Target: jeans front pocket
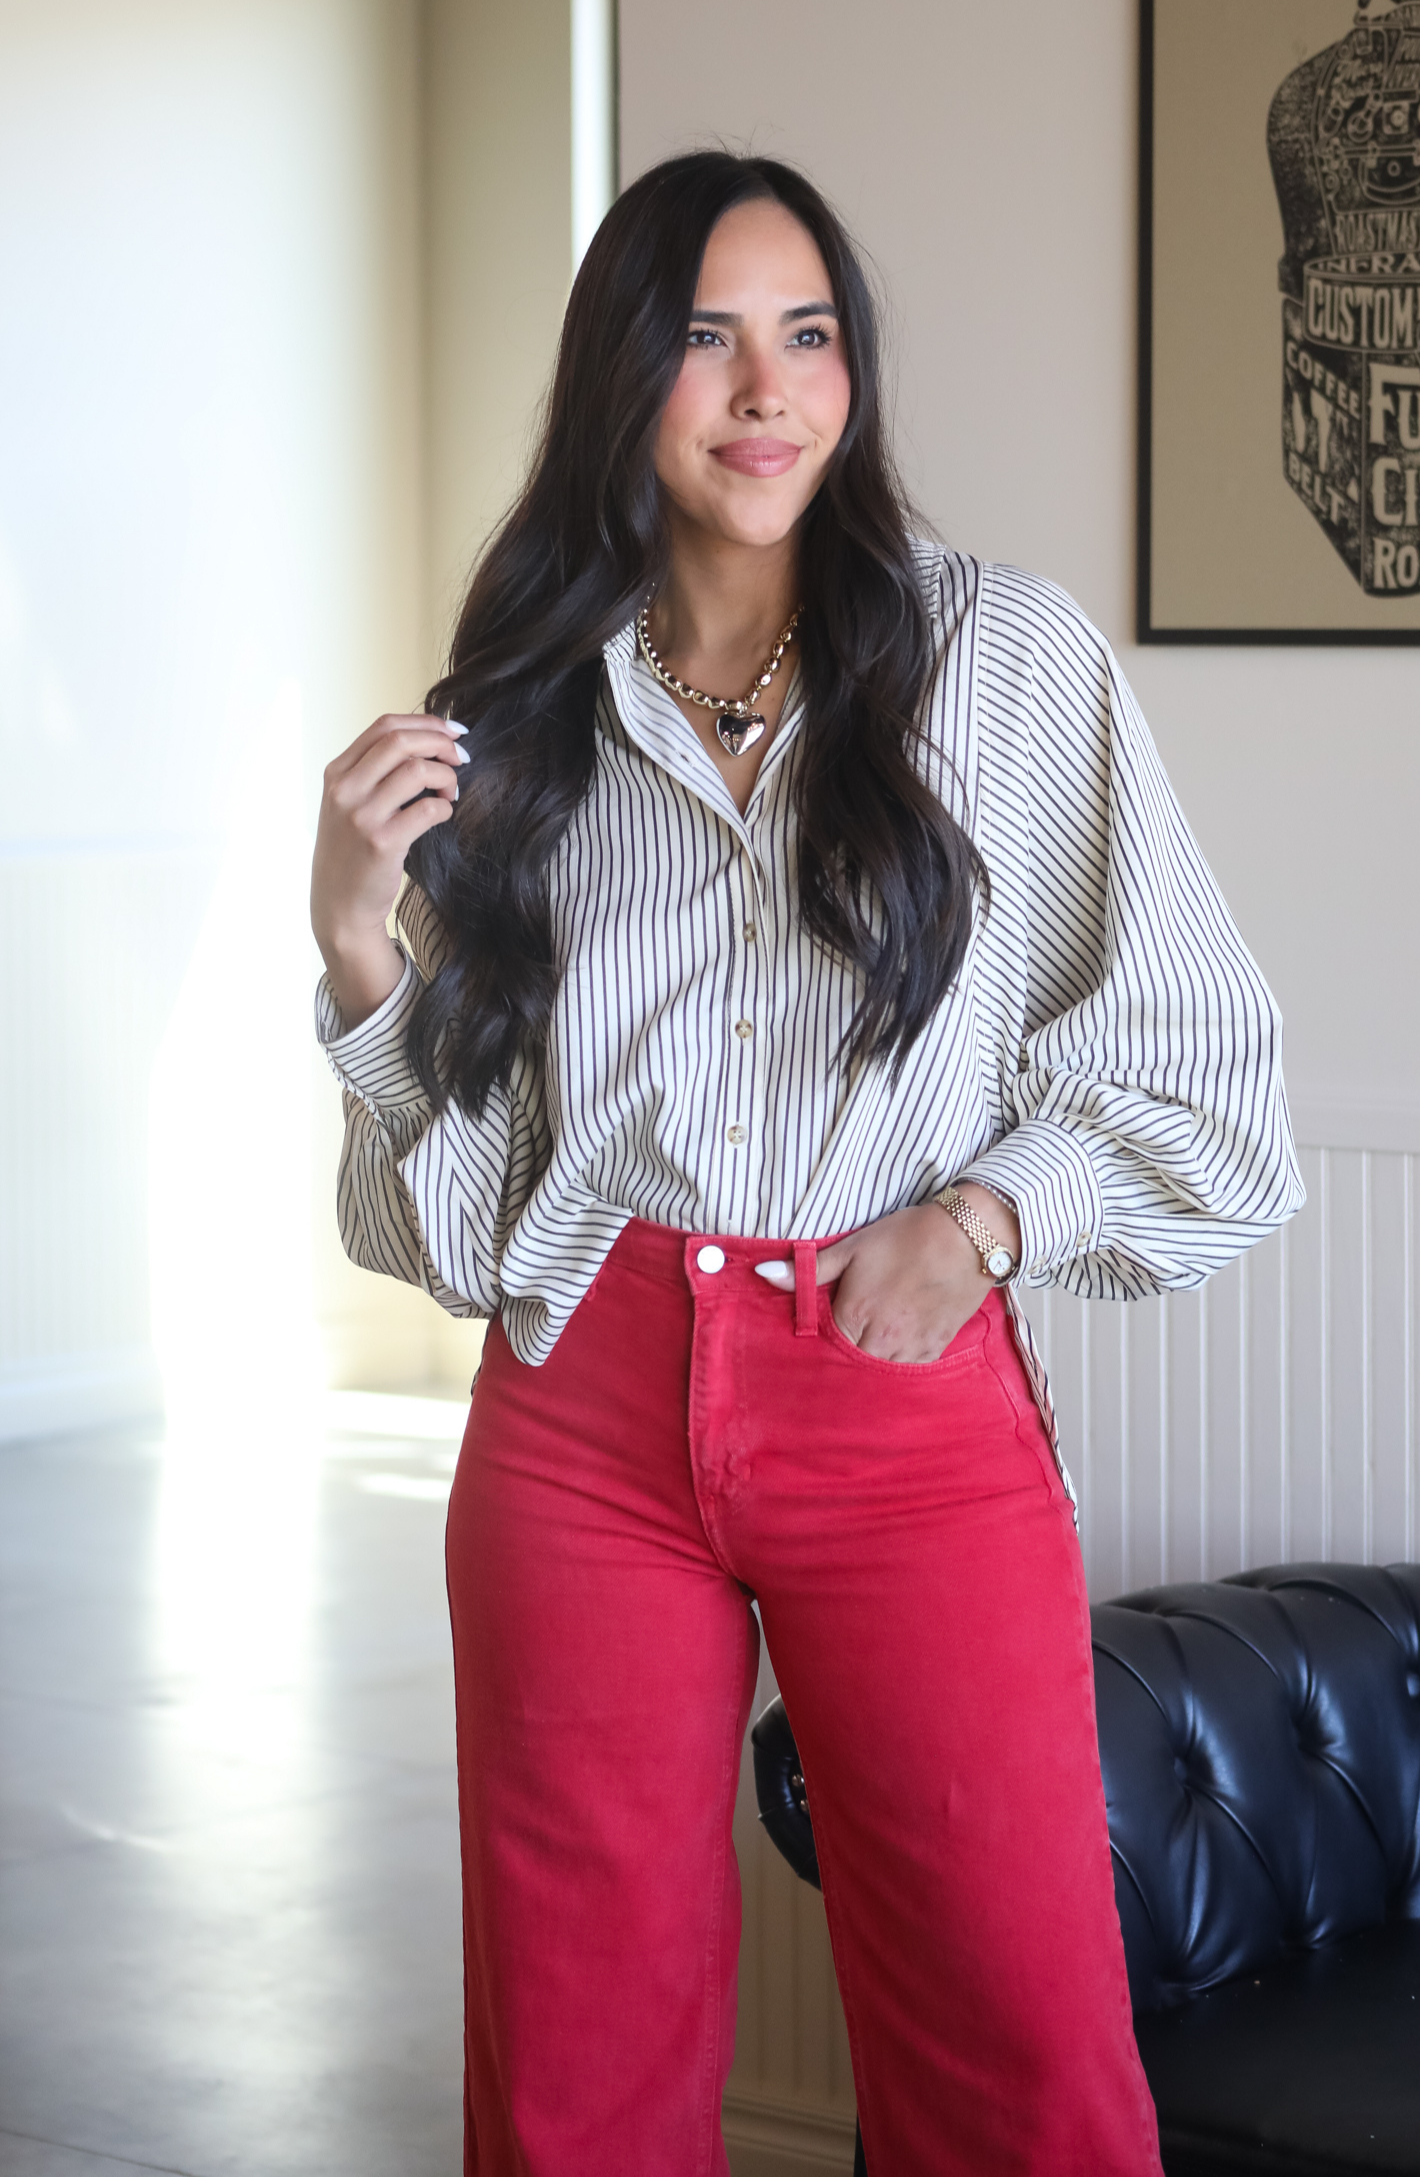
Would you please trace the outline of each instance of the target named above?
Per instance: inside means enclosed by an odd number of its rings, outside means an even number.
[[[833,1347],[860,1367],[900,1379],[932,1378],[980,1363],[984,1357],[989,1300],[965,1323],[942,1353],[933,1360],[917,1363],[896,1361],[866,1353],[849,1339],[837,1324],[833,1311],[831,1286],[819,1288],[818,1303],[819,1333]]]

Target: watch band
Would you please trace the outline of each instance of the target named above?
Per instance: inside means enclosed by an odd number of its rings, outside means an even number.
[[[1007,1284],[1020,1265],[1010,1251],[993,1233],[976,1211],[954,1186],[947,1185],[933,1198],[955,1221],[977,1250],[984,1273],[997,1286]]]

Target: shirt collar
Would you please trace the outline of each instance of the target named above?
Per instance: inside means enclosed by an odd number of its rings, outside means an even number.
[[[746,816],[741,816],[723,779],[691,725],[640,655],[631,621],[603,646],[613,705],[629,737],[659,765],[743,835],[771,780],[800,729],[804,710],[801,679],[796,662],[781,719],[756,780]]]

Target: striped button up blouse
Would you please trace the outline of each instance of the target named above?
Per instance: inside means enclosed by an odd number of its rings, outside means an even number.
[[[435,1117],[403,1051],[410,1008],[440,958],[441,932],[421,892],[407,889],[398,912],[407,968],[385,1004],[347,1035],[327,984],[317,996],[318,1030],[344,1091],[347,1124],[338,1195],[342,1240],[355,1262],[421,1286],[456,1315],[500,1314],[515,1354],[541,1364],[630,1217],[708,1235],[819,1238],[856,1228],[966,1176],[1010,1198],[1020,1219],[1023,1281],[1118,1300],[1196,1284],[1293,1213],[1303,1199],[1281,1081],[1279,1016],[1177,806],[1141,715],[1106,643],[1068,598],[1044,580],[923,545],[918,555],[937,642],[919,759],[925,777],[977,842],[992,884],[956,986],[894,1080],[881,1060],[845,1067],[838,1053],[859,997],[855,971],[811,940],[798,915],[792,781],[810,719],[793,689],[743,817],[690,725],[638,657],[629,625],[606,646],[594,778],[550,872],[551,917],[561,978],[544,1053],[526,1055],[477,1122],[456,1106]],[[1019,1309],[1012,1313],[1048,1419],[1048,1399]]]

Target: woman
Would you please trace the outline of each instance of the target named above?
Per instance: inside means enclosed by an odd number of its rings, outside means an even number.
[[[341,1226],[355,1261],[422,1285],[455,1313],[493,1316],[449,1512],[467,1958],[467,2169],[500,2177],[699,2177],[726,2169],[717,2116],[732,2045],[740,1904],[729,1827],[762,1621],[803,1758],[872,2172],[1157,2173],[1156,2125],[1133,2043],[1094,1732],[1085,1586],[1047,1396],[1011,1286],[1019,1278],[1117,1298],[1195,1284],[1301,1201],[1281,1085],[1276,1011],[1199,858],[1107,646],[1057,590],[912,540],[883,439],[872,306],[844,230],[803,176],[715,151],[670,161],[633,184],[606,218],[572,290],[542,446],[523,496],[483,558],[426,715],[382,718],[329,767],[315,862],[312,917],[326,962],[319,1027],[346,1094]],[[398,946],[385,927],[407,866]]]

